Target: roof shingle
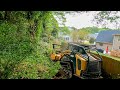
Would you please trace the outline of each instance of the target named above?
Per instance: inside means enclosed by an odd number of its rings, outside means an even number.
[[[98,35],[96,39],[96,42],[109,43],[113,43],[113,35],[116,34],[120,34],[120,30],[104,30],[106,31],[101,31]]]

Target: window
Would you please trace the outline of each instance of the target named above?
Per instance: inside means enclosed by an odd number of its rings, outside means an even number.
[[[67,41],[67,36],[66,39]]]
[[[73,46],[73,50],[71,50],[75,53],[79,52],[78,51],[78,47],[77,46]]]
[[[68,40],[69,42],[69,38],[68,36]]]
[[[100,46],[103,46],[103,43],[99,43]]]
[[[66,40],[69,41],[69,37],[66,37]]]
[[[81,70],[81,62],[79,58],[78,61],[78,70]]]
[[[64,40],[69,41],[69,37],[65,37]]]
[[[69,37],[67,37],[68,42],[69,41]]]

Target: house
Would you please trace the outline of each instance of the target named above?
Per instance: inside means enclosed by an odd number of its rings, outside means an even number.
[[[99,49],[106,50],[107,48],[109,53],[111,50],[119,50],[120,52],[120,30],[104,30],[106,31],[101,31],[98,35],[96,39],[96,47]]]
[[[120,34],[114,34],[113,37],[113,45],[112,50],[119,50],[120,52]]]
[[[66,35],[64,35],[63,38],[66,42],[71,42],[72,41],[70,36]]]
[[[59,39],[62,40],[63,40],[67,42],[71,42],[72,40],[71,36],[69,35],[65,35],[61,32],[59,32],[58,35]]]
[[[63,30],[64,32],[64,27],[60,27],[60,32],[58,34],[59,39],[62,40],[63,40],[67,42],[72,42],[73,41],[71,35],[67,34],[64,33]],[[70,31],[74,30],[76,28],[72,27],[67,27],[69,30]]]

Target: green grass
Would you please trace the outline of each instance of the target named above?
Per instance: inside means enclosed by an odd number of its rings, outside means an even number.
[[[120,58],[111,56],[107,54],[99,53],[101,56],[104,56],[115,60],[120,61]],[[92,51],[92,53],[98,54],[97,53]]]

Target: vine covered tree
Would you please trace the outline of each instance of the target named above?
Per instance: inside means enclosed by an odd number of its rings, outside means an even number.
[[[0,77],[1,79],[14,78],[36,78],[34,79],[41,78],[52,78],[57,72],[60,67],[59,61],[58,63],[54,63],[49,60],[49,55],[51,51],[50,42],[51,42],[57,37],[59,28],[58,23],[54,16],[55,16],[55,12],[51,11],[0,11],[0,56]]]

